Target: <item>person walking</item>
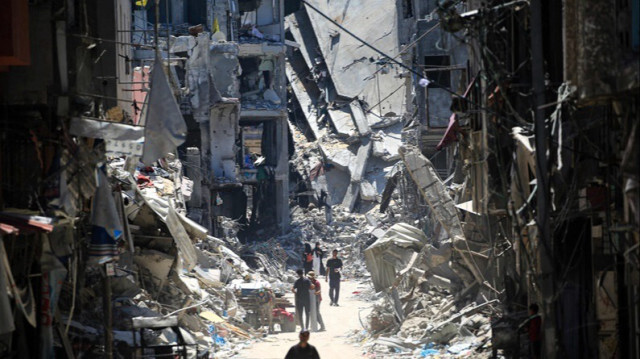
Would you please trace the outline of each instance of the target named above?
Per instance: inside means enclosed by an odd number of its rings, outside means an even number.
[[[320,311],[320,306],[322,299],[320,282],[316,278],[315,272],[311,271],[307,275],[312,284],[315,286],[314,291],[315,289],[316,303],[316,313],[317,321],[320,326],[319,331],[326,331],[325,327]]]
[[[327,261],[326,268],[327,276],[326,274],[325,280],[329,282],[329,296],[331,301],[330,306],[338,306],[338,302],[340,289],[341,272],[340,272],[343,266],[342,260],[338,256],[338,250],[334,249],[332,253],[332,257]]]
[[[325,190],[321,190],[321,193],[318,201],[319,207],[324,207],[325,211],[326,225],[330,225],[332,221],[332,209],[330,205],[328,203],[327,194]]]
[[[541,346],[542,348],[541,333],[542,319],[539,313],[539,309],[538,304],[534,303],[529,306],[529,316],[519,327],[519,331],[525,331],[528,333],[529,341],[529,347],[530,357],[533,359],[537,359],[541,358]]]
[[[302,329],[299,334],[299,343],[291,347],[287,353],[284,359],[320,359],[317,349],[312,345],[308,343],[310,336],[310,331],[307,329]]]
[[[298,269],[297,272],[299,278],[296,281],[293,286],[292,290],[295,295],[295,300],[296,314],[298,318],[301,328],[308,328],[310,319],[309,315],[310,309],[310,298],[309,293],[310,289],[313,289],[312,284],[308,278],[304,277],[303,269]],[[303,321],[303,310],[305,314],[306,324]]]
[[[324,253],[324,252],[320,247],[320,243],[316,242],[315,246],[312,252],[313,252],[313,258],[312,269],[316,274],[320,275],[322,274],[322,270],[323,264],[322,264]]]
[[[302,256],[304,271],[304,275],[313,269],[313,257],[314,259],[313,251],[310,244],[305,242],[304,246],[305,248]]]

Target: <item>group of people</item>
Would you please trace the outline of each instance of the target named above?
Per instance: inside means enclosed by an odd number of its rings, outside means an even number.
[[[317,242],[313,250],[307,242],[303,256],[304,269],[299,269],[297,273],[299,277],[292,289],[295,294],[296,313],[301,327],[308,329],[314,318],[320,326],[320,331],[324,331],[325,327],[320,310],[320,305],[322,301],[322,296],[321,285],[317,278],[319,276],[325,276],[325,281],[329,283],[329,297],[331,302],[330,306],[338,306],[339,295],[342,264],[342,260],[338,256],[338,250],[333,250],[331,259],[327,260],[326,267],[323,262],[324,253]],[[304,315],[305,321],[302,320]]]
[[[313,249],[307,242],[303,256],[303,269],[297,269],[298,278],[294,284],[292,290],[295,294],[295,300],[296,314],[301,327],[299,344],[291,347],[285,358],[289,359],[302,358],[319,358],[317,350],[308,343],[310,335],[310,325],[314,325],[315,320],[320,326],[319,331],[326,331],[325,325],[320,312],[320,306],[322,299],[321,283],[316,276],[325,276],[325,282],[329,283],[330,306],[338,306],[341,275],[341,270],[343,266],[342,260],[338,256],[338,250],[332,250],[332,257],[328,259],[325,266],[323,262],[324,253],[317,242]]]

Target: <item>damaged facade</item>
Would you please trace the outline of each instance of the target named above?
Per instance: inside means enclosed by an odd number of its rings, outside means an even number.
[[[2,14],[11,14],[2,34],[4,51],[0,61],[2,98],[0,226],[0,305],[2,312],[0,356],[45,357],[107,356],[134,357],[175,353],[185,357],[233,356],[235,342],[262,335],[248,323],[258,314],[240,305],[246,281],[257,288],[267,288],[280,298],[289,284],[273,278],[283,278],[282,256],[275,262],[259,253],[256,272],[238,255],[238,228],[274,228],[273,233],[285,233],[289,227],[288,147],[284,55],[284,5],[283,1],[116,2],[54,1],[30,2],[17,0],[0,5]],[[282,297],[272,305],[274,322],[291,331],[290,303]],[[225,236],[226,242],[209,234]]]
[[[292,161],[299,173],[298,193],[327,191],[334,199],[329,203],[365,213],[379,202],[381,210],[395,214],[397,219],[423,230],[431,247],[416,239],[416,244],[384,247],[386,226],[372,231],[382,247],[373,243],[366,261],[373,277],[386,279],[375,287],[389,295],[373,322],[401,338],[381,340],[379,347],[410,351],[427,342],[430,328],[416,337],[407,330],[397,331],[409,317],[416,317],[413,326],[447,316],[412,313],[421,294],[433,302],[428,286],[443,286],[456,297],[442,304],[444,311],[472,304],[493,316],[493,350],[512,354],[518,339],[514,333],[531,303],[541,306],[545,357],[634,357],[638,355],[638,198],[637,194],[638,50],[639,2],[473,2],[403,1],[372,5],[388,14],[383,22],[375,19],[378,13],[344,1],[330,7],[319,1],[305,1],[300,10],[287,18],[288,35],[301,46],[290,55],[287,72],[293,100],[291,122],[298,145],[305,153]],[[383,176],[372,204],[364,187]],[[352,105],[357,100],[365,113],[371,134],[360,124],[360,112]],[[445,262],[446,273],[432,273],[430,265],[439,266]],[[364,175],[358,172],[366,153],[370,154]],[[425,261],[417,260],[434,251],[440,255]],[[360,180],[360,195],[352,189]]]
[[[428,217],[433,220],[435,248],[451,240],[450,267],[463,287],[455,291],[458,304],[470,301],[489,303],[497,299],[502,305],[491,310],[500,320],[493,323],[493,349],[513,353],[513,339],[497,339],[501,330],[514,332],[529,303],[539,304],[543,319],[543,357],[636,357],[638,353],[638,252],[637,135],[639,86],[638,21],[640,8],[637,1],[609,2],[498,2],[432,3],[427,20],[435,19],[442,32],[437,49],[448,39],[467,45],[469,55],[461,87],[425,69],[421,80],[426,87],[426,112],[418,112],[427,132],[419,151],[410,146],[402,147],[404,170],[412,179],[407,187],[399,178],[386,186],[400,184],[399,195],[408,188],[419,193],[428,207]],[[453,155],[445,176],[434,182],[435,166],[426,157],[435,149],[429,139],[432,121],[431,86],[451,91],[448,126],[436,148]],[[405,261],[396,270],[406,274],[411,266],[426,270],[428,265]],[[432,29],[419,24],[418,36]]]

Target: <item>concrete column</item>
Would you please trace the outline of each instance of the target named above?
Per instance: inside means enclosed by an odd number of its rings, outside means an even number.
[[[276,189],[276,208],[277,214],[276,218],[282,232],[283,233],[289,229],[289,179],[288,156],[287,117],[281,117],[275,121],[277,121],[277,144],[279,152],[278,157],[278,162],[275,173]]]

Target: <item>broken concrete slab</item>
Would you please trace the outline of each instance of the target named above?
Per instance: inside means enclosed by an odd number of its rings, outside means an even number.
[[[484,278],[471,255],[462,227],[455,204],[443,182],[439,177],[430,161],[421,153],[419,149],[413,146],[402,146],[399,151],[405,165],[411,177],[416,184],[421,194],[431,209],[434,217],[443,227],[447,232],[453,241],[453,246],[460,256],[464,263],[466,268],[471,272],[478,283],[484,283]]]
[[[334,151],[326,146],[320,146],[320,147],[328,163],[329,163],[342,170],[349,171],[350,166],[357,157],[349,150],[345,148],[340,150]]]
[[[361,145],[358,149],[355,161],[351,163],[349,167],[351,174],[351,181],[358,183],[363,180],[364,174],[371,151],[372,143],[368,139],[364,139]]]
[[[360,183],[360,195],[361,199],[368,201],[376,201],[377,199],[377,194],[378,194],[376,190],[371,183],[365,180]]]
[[[391,126],[401,122],[402,117],[398,116],[384,117],[372,114],[373,113],[367,113],[367,118],[368,124],[371,129],[383,129]]]
[[[379,239],[367,248],[364,253],[367,268],[371,274],[374,287],[376,291],[382,291],[392,286],[396,278],[397,271],[404,269],[411,260],[415,260],[414,256],[421,250],[428,241],[426,235],[419,229],[405,223],[397,223],[388,230],[383,237]]]
[[[372,133],[368,123],[367,117],[363,110],[359,101],[355,100],[350,103],[349,106],[351,110],[352,116],[358,130],[361,136],[367,136]]]
[[[374,140],[373,147],[373,155],[386,161],[395,161],[400,160],[399,149],[402,144],[402,125],[398,124],[389,128],[384,131],[380,130],[372,136],[372,140]]]
[[[350,182],[344,197],[341,204],[349,211],[351,212],[353,211],[359,195],[360,191],[360,187],[359,183]]]
[[[140,267],[145,269],[151,274],[153,282],[157,285],[159,285],[165,280],[166,280],[173,264],[175,257],[162,252],[151,249],[144,249],[139,254],[134,255],[134,263]]]
[[[346,111],[342,109],[328,109],[327,111],[336,131],[337,134],[343,137],[349,137],[353,136],[356,132],[356,128],[353,122],[353,119],[350,112]]]
[[[374,51],[363,46],[361,42],[345,33],[309,6],[305,3],[304,8],[307,13],[324,59],[339,96],[350,98],[358,98],[371,105],[384,101],[370,110],[378,115],[393,114],[402,114],[405,110],[405,79],[399,77],[400,68],[368,59],[377,59],[381,56]],[[396,3],[383,0],[372,0],[365,2],[355,2],[348,0],[340,0],[328,2],[315,0],[308,3],[330,18],[334,19],[365,41],[392,54],[400,53],[398,37],[399,27],[396,21],[388,21],[398,17]],[[386,66],[386,71],[380,71],[382,66]]]
[[[293,92],[297,99],[304,114],[308,124],[315,138],[319,139],[327,132],[318,125],[318,114],[315,108],[314,103],[315,103],[310,96],[311,93],[309,88],[304,84],[289,62],[286,62],[286,75]]]
[[[291,33],[298,44],[300,44],[300,52],[306,62],[309,69],[313,68],[315,65],[315,59],[323,55],[318,51],[319,47],[315,34],[313,31],[309,18],[305,10],[301,9],[286,17],[285,21],[285,25]]]

